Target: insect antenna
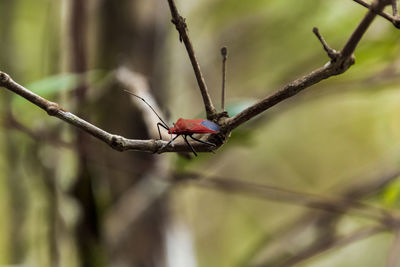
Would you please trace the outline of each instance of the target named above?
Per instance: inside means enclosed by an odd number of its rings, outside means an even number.
[[[146,105],[150,107],[150,108],[156,115],[162,123],[163,123],[167,130],[168,130],[169,126],[168,125],[154,109],[145,99],[135,94],[128,90],[122,89],[126,92],[142,100]]]

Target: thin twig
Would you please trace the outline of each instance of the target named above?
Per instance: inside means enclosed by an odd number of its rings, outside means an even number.
[[[119,135],[111,134],[100,128],[93,125],[70,112],[60,107],[57,103],[51,102],[44,98],[34,93],[12,80],[8,74],[0,71],[0,87],[3,87],[21,96],[47,112],[49,116],[54,116],[82,130],[104,142],[114,149],[120,151],[130,150],[154,153],[175,152],[190,152],[190,151],[186,144],[182,142],[178,142],[172,146],[164,147],[160,152],[160,149],[168,142],[161,140],[156,140],[152,139],[148,140],[144,140],[128,139]],[[199,152],[209,152],[214,148],[200,143],[193,143],[192,146]]]
[[[369,10],[352,34],[344,46],[340,53],[342,58],[345,59],[350,58],[353,53],[356,47],[363,36],[377,15],[377,13],[382,12],[385,6],[389,4],[388,0],[374,0]]]
[[[239,113],[233,117],[225,120],[226,128],[231,130],[277,104],[297,94],[303,90],[323,80],[342,73],[351,67],[354,63],[353,53],[364,34],[376,16],[376,14],[382,11],[387,4],[389,4],[388,0],[376,0],[366,14],[363,19],[347,41],[336,60],[333,60],[328,64],[288,84],[278,91]]]
[[[396,28],[400,28],[400,18],[393,16],[382,11],[378,12],[377,13],[377,14],[384,18],[393,24]],[[352,0],[355,2],[369,9],[370,9],[371,5],[368,3],[362,0]],[[395,11],[396,10],[393,10],[393,14]]]
[[[247,108],[236,115],[226,120],[226,127],[232,130],[249,120],[270,108],[283,101],[297,94],[303,90],[317,83],[334,75],[339,74],[338,69],[335,69],[333,65],[329,63],[329,65],[320,68],[288,84],[278,91],[262,100],[254,105]],[[350,67],[350,65],[342,65],[346,68]]]
[[[308,207],[314,209],[318,209],[329,212],[336,213],[348,213],[375,220],[385,225],[395,225],[400,220],[394,212],[377,207],[372,206],[346,198],[340,197],[328,197],[302,192],[266,185],[231,179],[216,177],[208,177],[202,180],[203,175],[196,173],[181,173],[174,176],[179,181],[185,181],[191,184],[198,186],[221,190],[232,193],[238,193],[261,198],[271,201],[280,202]]]
[[[371,226],[354,232],[350,234],[340,237],[335,238],[335,239],[328,242],[322,242],[313,244],[302,251],[296,254],[281,264],[276,266],[283,267],[287,267],[294,266],[309,259],[329,250],[336,248],[340,248],[353,243],[367,238],[376,234],[384,232],[388,230],[385,226]],[[257,267],[268,266],[264,264],[258,264]]]
[[[300,235],[305,232],[305,228],[313,224],[320,226],[320,222],[324,222],[325,226],[326,224],[335,225],[335,221],[339,219],[344,213],[331,213],[311,211],[307,211],[297,219],[292,220],[289,224],[279,228],[271,233],[266,234],[266,237],[262,238],[266,242],[261,242],[255,246],[249,254],[250,256],[243,260],[241,266],[249,266],[253,259],[257,258],[262,251],[265,252],[270,247],[274,247],[277,242],[282,243],[281,250],[274,249],[273,256],[268,259],[268,262],[264,262],[264,265],[270,266],[279,259],[291,249],[287,244]],[[400,168],[397,168],[387,171],[388,166],[382,167],[382,165],[387,165],[382,163],[378,166],[386,171],[382,173],[380,172],[368,178],[363,175],[357,179],[353,178],[350,180],[359,180],[356,184],[351,185],[335,195],[341,198],[350,199],[353,201],[358,202],[370,196],[378,193],[395,180],[399,178],[400,172]],[[329,237],[323,235],[317,235],[315,243],[320,239],[325,240]],[[371,171],[366,171],[369,177]],[[345,214],[352,214],[350,210]],[[347,209],[352,208],[348,204]],[[331,229],[333,235],[335,231]]]
[[[293,266],[330,249],[344,246],[351,243],[381,232],[393,229],[397,229],[399,224],[399,217],[391,211],[372,206],[353,200],[370,193],[365,191],[371,190],[373,191],[385,185],[389,182],[398,177],[399,171],[398,170],[370,182],[365,186],[357,187],[353,189],[346,190],[343,197],[336,197],[334,198],[290,190],[273,186],[262,185],[241,181],[216,177],[209,177],[202,179],[203,175],[195,173],[181,173],[175,175],[175,179],[199,186],[221,190],[231,193],[239,193],[262,198],[271,201],[275,201],[308,207],[309,208],[318,209],[335,214],[342,214],[357,215],[374,220],[381,225],[363,229],[343,237],[335,237],[327,242],[328,239],[318,240],[305,249],[299,252],[279,266]],[[268,262],[256,266],[271,266]],[[251,255],[256,255],[256,252]],[[310,216],[305,217],[310,218]]]
[[[217,112],[213,104],[210,96],[197,59],[191,42],[188,35],[187,29],[187,25],[184,18],[180,15],[175,4],[174,0],[168,0],[172,18],[172,22],[176,27],[179,34],[180,41],[184,43],[194,71],[200,91],[202,95],[203,100],[205,107],[206,114],[208,119],[211,120],[215,119]]]
[[[222,62],[222,85],[221,102],[221,108],[224,113],[225,110],[225,93],[226,75],[226,67],[227,53],[227,49],[226,47],[222,47],[221,50],[221,54],[223,59]]]
[[[340,53],[330,47],[324,39],[319,32],[319,29],[316,27],[314,27],[313,30],[314,33],[317,37],[323,46],[324,50],[326,51],[328,55],[332,60],[336,60]]]

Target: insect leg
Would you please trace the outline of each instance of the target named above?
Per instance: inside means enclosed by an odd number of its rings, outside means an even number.
[[[187,135],[182,135],[186,143],[192,151],[197,158],[197,154],[192,145],[188,142],[187,137]]]
[[[162,138],[160,130],[160,126],[167,130],[169,130],[165,125],[159,122],[158,121],[157,126],[160,138],[161,141],[162,139]]]
[[[162,150],[169,145],[176,139],[181,135],[177,135],[173,138],[166,144],[161,147],[160,150]]]
[[[216,147],[216,145],[212,143],[201,140],[196,138],[191,135],[188,136],[190,137],[194,140],[196,141],[207,145]]]

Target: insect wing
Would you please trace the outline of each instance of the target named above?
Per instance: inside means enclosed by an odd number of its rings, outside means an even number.
[[[202,119],[183,119],[181,118],[176,122],[175,127],[176,131],[182,133],[215,133],[219,131],[220,127],[216,124],[210,121],[209,121]]]
[[[200,124],[204,126],[210,130],[214,132],[219,132],[220,130],[220,129],[219,125],[218,125],[213,122],[206,120],[205,120],[200,123]]]
[[[190,120],[192,121],[191,124],[190,131],[194,133],[215,133],[219,131],[220,129],[220,127],[216,124],[210,121],[204,120]]]

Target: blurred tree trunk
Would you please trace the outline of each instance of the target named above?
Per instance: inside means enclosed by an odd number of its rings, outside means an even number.
[[[26,201],[23,186],[22,175],[20,175],[18,166],[22,156],[19,150],[15,148],[19,145],[17,139],[12,134],[13,130],[9,127],[5,127],[6,132],[4,136],[6,166],[9,166],[5,171],[5,175],[9,200],[9,216],[4,216],[9,222],[9,233],[7,239],[9,243],[9,264],[18,264],[22,262],[25,256],[25,243],[24,236],[22,231],[25,214]],[[17,1],[0,1],[0,32],[2,36],[2,40],[0,43],[0,63],[9,66],[8,72],[13,73],[16,71],[15,63],[12,59],[13,48],[12,41],[13,22],[16,21],[12,19]],[[12,94],[8,93],[2,98],[3,120],[6,123],[11,115],[11,103]]]
[[[124,0],[118,1],[104,0],[99,7],[100,16],[99,41],[99,64],[107,69],[114,69],[123,65],[128,66],[135,71],[141,73],[150,80],[152,85],[162,83],[160,77],[155,77],[154,73],[157,68],[155,56],[160,44],[155,41],[163,38],[163,33],[157,27],[157,11],[161,3],[155,0],[141,1]],[[127,229],[119,229],[123,233],[124,240],[111,244],[109,248],[111,252],[110,259],[112,265],[125,266],[164,266],[163,253],[163,235],[165,210],[164,201],[161,199],[152,204],[141,218]],[[163,160],[156,156],[139,153],[131,153],[123,155],[123,160],[120,153],[107,154],[108,163],[120,170],[128,170],[123,174],[107,176],[112,192],[112,198],[116,201],[123,199],[129,199],[126,194],[135,194],[135,190],[129,188],[140,186],[140,179],[150,179],[146,175],[151,173],[157,166],[157,161]],[[144,138],[149,138],[147,129],[143,126],[139,127],[138,122],[142,121],[140,114],[133,112],[131,104],[127,103],[127,96],[115,87],[109,90],[104,98],[105,102],[115,101],[106,105],[116,107],[115,111],[104,120],[108,129],[119,129],[128,136]],[[160,96],[162,88],[158,86],[157,91],[152,88],[155,95]],[[112,218],[112,220],[122,220],[125,218]],[[97,108],[101,108],[102,104],[97,104]],[[127,203],[132,207],[134,203]]]
[[[81,216],[76,228],[76,239],[82,266],[88,267],[106,265],[102,251],[107,251],[111,266],[163,266],[163,228],[164,206],[162,199],[152,204],[139,221],[127,229],[122,229],[124,238],[115,243],[104,243],[103,226],[104,215],[116,203],[132,192],[131,188],[136,186],[145,175],[154,169],[155,160],[154,156],[141,153],[122,153],[114,151],[84,134],[77,132],[78,171],[73,193],[81,207]],[[96,2],[99,14],[97,24],[98,39],[95,43],[97,47],[97,66],[107,70],[113,70],[122,65],[130,66],[153,81],[155,40],[158,33],[155,28],[155,6],[159,4],[154,1],[140,1],[124,0],[120,1],[104,0]],[[139,138],[148,138],[147,130],[138,112],[134,111],[128,97],[114,85],[103,88],[89,87],[84,76],[76,91],[77,113],[84,118],[117,134]],[[73,72],[84,74],[88,70],[89,54],[93,55],[93,50],[88,51],[88,40],[92,34],[88,31],[89,19],[88,12],[90,1],[75,0],[71,3],[70,24],[70,65]],[[88,98],[90,90],[99,90],[97,99]],[[104,194],[110,197],[103,202]],[[104,107],[114,107],[105,111]],[[125,218],[115,218],[120,221]]]
[[[90,152],[88,148],[88,144],[91,140],[83,131],[76,131],[77,170],[77,174],[73,188],[72,193],[79,204],[81,209],[80,216],[76,226],[76,244],[81,265],[85,267],[98,266],[98,253],[100,236],[99,235],[99,223],[98,212],[96,206],[95,193],[92,186],[94,176],[89,164],[88,157]],[[75,89],[73,94],[76,106],[76,112],[79,116],[90,120],[90,113],[84,109],[87,105],[87,93],[90,87],[87,83],[86,74],[88,70],[88,45],[89,1],[74,0],[70,2],[69,35],[69,67],[71,71],[80,75],[80,79],[78,85]]]

